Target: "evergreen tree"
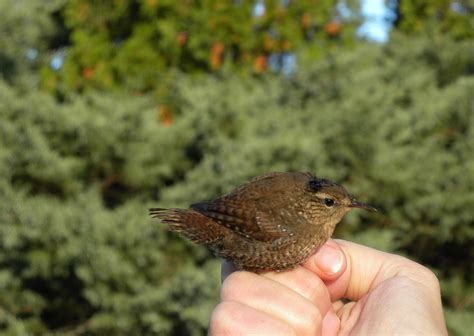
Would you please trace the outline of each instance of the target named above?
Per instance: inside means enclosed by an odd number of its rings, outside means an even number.
[[[70,37],[64,46],[66,50],[64,67],[56,73],[47,67],[43,69],[45,86],[51,90],[60,90],[64,85],[68,90],[81,91],[92,88],[101,89],[125,89],[138,92],[152,91],[165,100],[171,93],[176,71],[194,74],[209,72],[217,72],[226,67],[243,72],[262,73],[271,68],[278,70],[292,59],[287,57],[303,46],[308,46],[315,57],[325,53],[328,48],[349,43],[354,40],[354,19],[346,17],[339,12],[336,0],[270,1],[182,1],[128,0],[101,2],[86,0],[67,1],[59,14]],[[355,6],[351,0],[345,6]]]

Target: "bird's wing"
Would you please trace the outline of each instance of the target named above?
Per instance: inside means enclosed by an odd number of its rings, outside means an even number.
[[[284,231],[278,230],[277,226],[267,225],[268,223],[267,219],[258,212],[253,204],[241,204],[235,203],[231,204],[227,203],[226,204],[215,202],[203,203],[205,202],[191,205],[192,209],[210,218],[215,222],[228,228],[244,237],[264,241],[273,240],[282,236],[286,233]]]
[[[219,224],[224,226],[245,237],[262,241],[271,241],[291,234],[291,225],[288,225],[289,213],[285,210],[288,205],[288,200],[284,197],[289,188],[293,187],[287,179],[281,178],[283,173],[270,173],[258,177],[250,182],[243,185],[232,192],[211,202],[204,202],[191,205],[192,209],[212,219]]]

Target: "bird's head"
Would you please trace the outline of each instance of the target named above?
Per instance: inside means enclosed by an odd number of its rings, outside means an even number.
[[[369,211],[378,211],[374,207],[365,203],[357,201],[354,197],[350,195],[344,187],[330,180],[318,178],[314,176],[310,176],[306,184],[305,192],[309,201],[307,206],[311,217],[310,220],[317,225],[323,225],[325,229],[331,235],[337,223],[339,223],[345,214],[350,210],[359,208]]]

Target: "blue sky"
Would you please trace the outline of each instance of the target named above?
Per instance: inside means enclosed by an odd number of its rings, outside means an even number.
[[[364,18],[364,22],[358,30],[358,34],[375,42],[383,43],[388,41],[391,24],[390,22],[394,14],[386,5],[384,0],[361,0],[361,12]]]

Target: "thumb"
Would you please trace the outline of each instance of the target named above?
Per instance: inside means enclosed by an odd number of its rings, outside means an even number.
[[[339,278],[345,271],[347,267],[346,255],[335,240],[329,239],[326,243],[321,246],[316,252],[306,260],[303,266],[309,269],[320,277],[323,281],[327,282]]]
[[[422,283],[432,283],[434,275],[429,269],[406,258],[396,255],[383,252],[361,245],[342,240],[330,240],[316,253],[305,262],[304,266],[318,275],[325,283],[329,291],[332,302],[344,298],[356,301],[369,292],[382,282],[395,276],[404,276]],[[342,259],[342,262],[336,257],[339,253]],[[439,296],[439,288],[433,288],[433,291],[437,291]]]

